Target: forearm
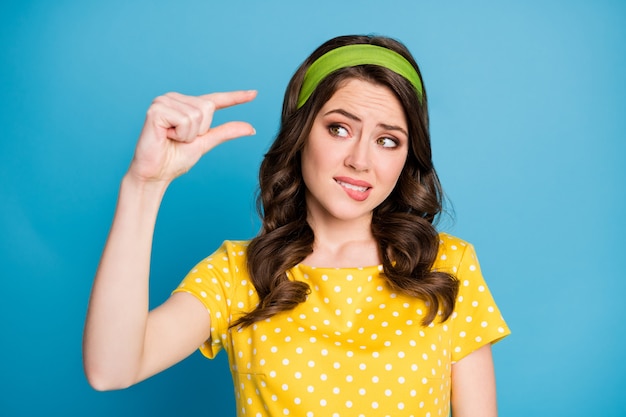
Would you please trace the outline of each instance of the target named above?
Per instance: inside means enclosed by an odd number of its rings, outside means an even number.
[[[116,212],[107,242],[96,275],[89,304],[84,337],[84,361],[86,374],[91,384],[98,389],[122,388],[133,383],[141,361],[144,343],[149,304],[148,293],[150,264],[152,241],[158,210],[166,187],[164,183],[151,183],[141,182],[128,175],[122,181]]]

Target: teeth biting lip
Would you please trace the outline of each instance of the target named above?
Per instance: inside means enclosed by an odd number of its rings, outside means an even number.
[[[355,191],[361,192],[365,192],[372,187],[361,185],[357,185],[350,183],[337,179],[334,180],[341,186]]]

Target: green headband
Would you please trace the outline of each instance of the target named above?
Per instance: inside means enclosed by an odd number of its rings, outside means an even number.
[[[387,48],[369,44],[356,44],[336,48],[323,55],[314,62],[306,71],[298,99],[297,109],[302,107],[306,102],[320,82],[330,74],[338,69],[361,65],[376,65],[387,68],[408,80],[415,88],[418,94],[418,100],[422,101],[423,90],[420,78],[415,69],[406,59],[399,54]]]

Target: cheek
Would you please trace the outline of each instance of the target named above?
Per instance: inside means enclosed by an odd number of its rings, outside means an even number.
[[[302,151],[301,158],[301,172],[302,176],[305,186],[309,189],[314,181],[315,176],[320,170],[320,162],[316,152],[310,146],[306,146]]]
[[[325,170],[332,165],[334,154],[323,141],[312,139],[311,138],[302,150],[301,163],[303,174],[305,170],[311,175]]]
[[[402,157],[393,158],[387,161],[382,168],[383,170],[383,174],[386,180],[387,181],[394,184],[397,182],[404,168],[406,161],[406,156]]]

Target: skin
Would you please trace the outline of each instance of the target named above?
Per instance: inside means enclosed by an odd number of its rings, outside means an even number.
[[[256,91],[237,91],[193,97],[172,93],[156,98],[148,110],[132,162],[121,184],[115,216],[94,282],[86,320],[83,342],[84,367],[89,383],[98,391],[124,388],[143,380],[178,362],[193,352],[210,334],[210,318],[200,301],[187,294],[175,294],[153,311],[148,312],[148,284],[152,241],[157,213],[165,191],[173,179],[189,170],[203,154],[224,141],[237,137],[254,134],[254,129],[249,123],[231,122],[218,126],[210,127],[215,110],[251,101],[256,95]]]
[[[86,320],[83,342],[84,367],[89,383],[97,390],[122,389],[137,383],[177,363],[195,351],[210,335],[210,316],[200,301],[187,293],[176,293],[154,310],[148,311],[148,291],[151,248],[157,213],[166,189],[175,178],[185,173],[208,151],[227,140],[256,133],[251,125],[244,122],[230,122],[217,126],[211,126],[214,111],[254,100],[256,91],[235,91],[194,97],[171,93],[156,99],[149,108],[131,165],[121,184],[115,216],[94,282]],[[358,80],[350,80],[331,97],[317,116],[302,156],[303,175],[307,189],[308,219],[315,233],[314,251],[304,262],[311,265],[336,267],[379,264],[380,260],[370,229],[372,210],[386,198],[393,189],[406,159],[408,148],[407,125],[401,105],[388,88]],[[496,416],[495,383],[490,345],[486,345],[452,366],[452,408],[454,417]],[[367,184],[367,190],[353,188]]]
[[[360,80],[354,79],[348,81],[326,102],[315,119],[307,142],[302,152],[302,173],[306,187],[307,219],[315,234],[314,253],[304,261],[314,266],[338,267],[374,265],[380,262],[370,227],[373,210],[388,197],[394,188],[407,158],[408,148],[408,129],[401,104],[388,88]]]
[[[487,344],[467,356],[452,366],[451,377],[452,381],[451,398],[452,417],[470,417],[474,416],[487,417],[497,417],[496,387],[491,344]]]

